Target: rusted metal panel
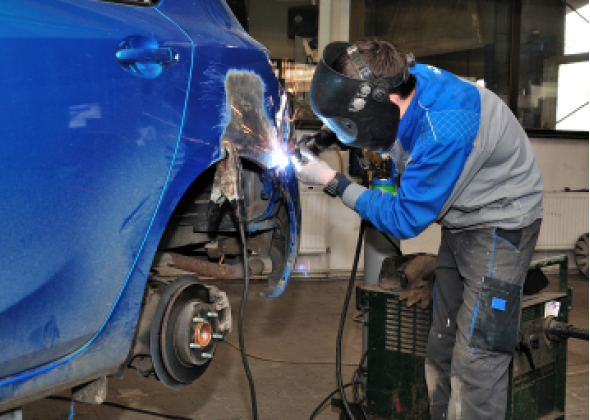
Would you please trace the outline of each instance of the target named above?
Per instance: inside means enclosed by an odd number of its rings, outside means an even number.
[[[170,267],[198,274],[205,277],[211,277],[221,279],[240,279],[244,278],[243,266],[240,264],[235,265],[221,264],[173,253],[158,253],[154,261],[154,268],[163,267]],[[272,263],[269,257],[255,258],[250,258],[248,267],[250,275],[269,274],[272,270]]]
[[[166,253],[165,255],[170,259],[170,263],[173,267],[200,274],[209,277],[213,277],[221,279],[238,279],[244,277],[243,269],[241,265],[231,265],[214,263],[207,261],[174,253]]]

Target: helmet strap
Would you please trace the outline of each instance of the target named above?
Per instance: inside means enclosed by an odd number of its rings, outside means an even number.
[[[374,77],[366,62],[364,58],[358,49],[357,45],[351,45],[346,51],[351,60],[352,65],[354,66],[362,80],[373,80]]]
[[[350,45],[346,51],[351,60],[352,65],[357,71],[361,79],[364,80],[374,81],[383,80],[382,85],[386,85],[390,89],[394,89],[398,87],[409,79],[411,67],[415,66],[416,62],[414,57],[411,53],[406,56],[406,66],[396,77],[383,77],[376,78],[369,68],[364,58],[356,45]]]

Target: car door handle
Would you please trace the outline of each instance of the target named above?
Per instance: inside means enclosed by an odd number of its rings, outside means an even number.
[[[178,53],[176,50],[169,48],[159,48],[151,49],[147,48],[133,49],[123,49],[116,51],[116,58],[121,64],[142,63],[153,63],[163,65],[174,65],[178,60]]]

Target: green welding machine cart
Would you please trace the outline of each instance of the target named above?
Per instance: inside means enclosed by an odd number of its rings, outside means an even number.
[[[366,365],[363,369],[367,412],[375,419],[429,419],[428,397],[424,371],[427,340],[432,317],[432,308],[422,309],[417,306],[407,307],[393,287],[384,288],[382,284],[357,288],[357,308],[368,315],[367,354]],[[510,368],[510,383],[507,414],[506,418],[515,420],[550,419],[564,418],[565,404],[567,337],[588,339],[588,331],[579,330],[567,324],[571,298],[571,289],[567,285],[567,257],[562,256],[533,263],[529,269],[539,272],[541,267],[559,265],[559,292],[540,292],[524,297],[521,323],[517,347]]]

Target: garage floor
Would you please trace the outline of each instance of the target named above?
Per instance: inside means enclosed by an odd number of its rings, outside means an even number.
[[[299,420],[308,418],[320,401],[336,388],[334,360],[337,329],[347,281],[305,280],[293,280],[281,298],[269,300],[258,295],[265,285],[255,282],[251,287],[245,320],[246,348],[250,354],[264,359],[250,358],[250,365],[255,382],[258,399],[259,417],[263,420]],[[250,419],[249,392],[239,352],[229,344],[237,344],[237,325],[234,321],[234,330],[228,337],[228,342],[220,344],[212,364],[200,380],[187,388],[177,391],[170,390],[158,382],[140,377],[130,369],[122,380],[110,379],[107,403],[100,406],[78,404],[74,406],[76,420],[89,419],[156,419],[161,418],[223,420]],[[566,419],[589,419],[589,354],[587,342],[571,340],[569,344]],[[68,419],[70,392],[64,392],[53,397],[23,406],[23,419]],[[343,361],[350,364],[343,367],[345,382],[349,381],[361,352],[361,325],[351,320],[358,313],[351,304],[343,342]],[[573,310],[570,314],[570,322],[579,327],[588,328],[588,281],[577,275],[570,275],[570,284],[574,289]],[[240,282],[221,286],[229,294],[236,321],[242,287]],[[327,407],[316,419],[338,419],[338,414]],[[550,276],[552,289],[557,290],[558,277]]]

